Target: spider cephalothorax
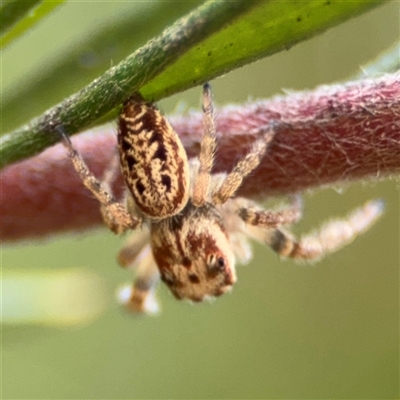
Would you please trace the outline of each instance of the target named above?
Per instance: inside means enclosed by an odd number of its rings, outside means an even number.
[[[297,259],[317,259],[340,248],[368,229],[382,213],[382,202],[370,201],[344,219],[335,220],[322,227],[320,231],[297,240],[283,227],[301,219],[301,203],[299,195],[295,195],[290,206],[280,211],[267,211],[248,199],[234,197],[244,178],[258,166],[265,154],[274,136],[274,124],[259,128],[249,151],[228,174],[211,175],[216,145],[216,135],[210,89],[209,85],[204,85],[203,96],[204,124],[205,129],[198,158],[189,162],[179,138],[168,122],[153,104],[147,103],[137,96],[127,100],[120,115],[118,138],[120,164],[127,188],[127,200],[125,205],[117,201],[111,194],[110,183],[114,174],[112,170],[107,172],[102,183],[95,178],[72,145],[68,137],[63,134],[63,142],[77,172],[85,185],[99,201],[104,221],[113,232],[118,233],[143,227],[130,237],[117,258],[123,267],[136,267],[136,278],[134,284],[120,291],[120,300],[132,311],[150,313],[155,312],[159,309],[153,293],[160,279],[167,285],[176,298],[197,302],[222,295],[231,289],[236,280],[235,260],[246,261],[252,256],[247,238],[251,237],[267,244],[281,256]]]
[[[162,279],[178,299],[189,299],[193,301],[201,301],[208,297],[219,296],[228,291],[236,280],[234,264],[234,255],[231,248],[230,240],[220,213],[212,205],[207,203],[200,207],[196,207],[189,201],[183,211],[177,215],[165,220],[151,223],[150,232],[151,245],[153,256],[158,266]]]

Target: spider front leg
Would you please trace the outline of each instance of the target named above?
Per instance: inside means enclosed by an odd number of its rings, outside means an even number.
[[[216,133],[214,121],[214,115],[210,84],[205,84],[203,87],[203,118],[204,134],[201,143],[201,148],[199,158],[199,167],[193,190],[192,203],[197,207],[201,207],[206,203],[211,177],[211,172],[213,164],[216,145]]]
[[[76,171],[83,183],[91,192],[101,204],[101,211],[104,221],[111,231],[115,233],[121,233],[128,229],[136,229],[142,222],[140,218],[134,217],[130,214],[124,206],[120,203],[108,192],[91,172],[82,158],[75,148],[73,147],[70,139],[60,127],[57,131],[61,134],[62,143],[67,150],[69,156]]]
[[[120,173],[120,161],[118,152],[115,151],[109,164],[105,171],[104,170],[103,176],[101,180],[102,185],[105,190],[110,193],[112,192],[112,185],[115,180],[116,180],[118,173]]]
[[[281,229],[272,229],[267,231],[264,237],[264,241],[276,252],[283,257],[298,259],[317,259],[322,257],[326,254],[331,253],[350,243],[359,235],[367,231],[376,221],[381,215],[383,211],[383,201],[376,200],[367,202],[364,206],[352,212],[347,218],[334,220],[326,224],[317,232],[313,234],[307,235],[299,240],[297,240],[289,233]]]
[[[244,158],[239,161],[232,171],[226,176],[221,185],[212,195],[213,204],[224,204],[229,198],[233,197],[237,190],[241,185],[244,178],[252,172],[260,163],[267,150],[268,146],[272,140],[275,134],[275,131],[271,123],[268,127],[259,134],[260,137],[254,142],[250,151]]]

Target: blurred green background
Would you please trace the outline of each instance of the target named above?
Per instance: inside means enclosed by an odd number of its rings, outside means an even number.
[[[77,234],[57,236],[41,241],[2,246],[3,277],[18,269],[28,273],[45,269],[57,272],[69,268],[81,267],[100,276],[105,286],[106,311],[93,321],[70,327],[48,327],[37,324],[4,325],[2,329],[2,399],[131,398],[399,398],[399,202],[398,179],[375,183],[368,182],[305,193],[305,219],[294,229],[296,233],[306,232],[327,218],[343,214],[370,198],[384,198],[387,209],[382,219],[369,232],[341,251],[316,264],[308,265],[279,260],[270,249],[254,245],[255,257],[251,264],[237,268],[239,280],[232,293],[211,304],[192,305],[178,302],[162,286],[158,292],[164,313],[154,318],[135,318],[123,312],[113,301],[115,287],[131,278],[130,274],[118,268],[115,257],[123,241],[104,229]],[[217,106],[233,102],[242,102],[251,98],[266,98],[286,90],[299,90],[346,79],[359,71],[361,66],[399,39],[399,2],[392,2],[282,53],[232,72],[212,82]],[[5,90],[19,80],[22,84],[28,70],[40,68],[66,46],[97,26],[135,6],[140,11],[143,4],[136,2],[69,2],[3,53],[2,85]],[[161,108],[171,113],[181,102],[190,107],[199,107],[200,93],[200,87],[162,101]],[[72,304],[76,295],[72,286],[69,294]],[[172,1],[170,7],[177,7],[180,3]]]

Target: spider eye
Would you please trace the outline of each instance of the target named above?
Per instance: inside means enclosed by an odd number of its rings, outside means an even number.
[[[208,262],[208,266],[210,270],[210,271],[214,271],[214,273],[221,272],[225,270],[226,264],[225,258],[221,257],[216,258],[218,257],[217,256],[213,254],[209,256]]]
[[[224,269],[225,265],[225,261],[224,258],[220,257],[219,259],[218,257],[217,264],[220,269]]]

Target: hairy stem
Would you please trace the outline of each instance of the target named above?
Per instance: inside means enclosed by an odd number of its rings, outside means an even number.
[[[219,137],[214,172],[230,171],[239,158],[247,153],[257,133],[271,121],[275,122],[277,132],[268,151],[261,164],[244,182],[238,194],[252,198],[281,195],[343,182],[371,179],[380,179],[400,173],[400,72],[377,78],[354,82],[343,85],[322,86],[313,91],[294,93],[281,97],[241,105],[227,106],[218,111],[216,124]],[[53,232],[89,228],[102,223],[98,205],[76,176],[63,147],[57,144],[40,155],[10,166],[3,170],[1,176],[0,212],[2,224],[1,240],[11,240],[48,235]],[[115,153],[116,136],[114,127],[103,127],[74,138],[74,143],[94,173],[100,178]],[[201,112],[197,112],[184,116],[172,116],[170,121],[180,136],[189,156],[198,155],[203,128]],[[117,196],[122,195],[123,183],[120,175],[114,183]]]

